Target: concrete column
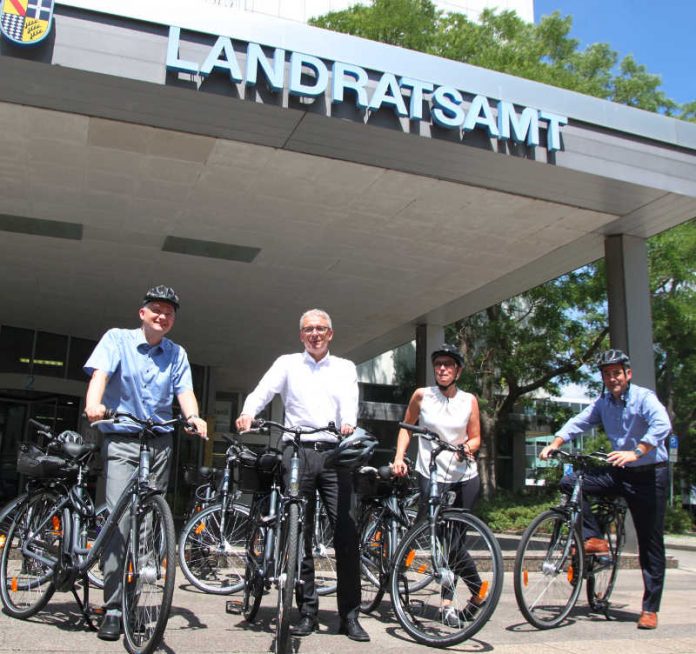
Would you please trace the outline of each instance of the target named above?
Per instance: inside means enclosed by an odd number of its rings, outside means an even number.
[[[655,390],[655,376],[647,250],[645,239],[627,235],[613,235],[605,239],[605,251],[610,337],[611,345],[628,353],[631,359],[633,372],[633,381],[640,385]]]
[[[416,382],[418,387],[435,385],[434,376],[430,360],[430,355],[432,351],[436,349],[444,343],[444,326],[440,325],[426,324],[421,324],[416,327]]]
[[[612,347],[622,350],[630,355],[633,374],[632,378],[637,384],[654,390],[656,385],[654,364],[651,309],[649,285],[647,249],[645,239],[627,235],[613,235],[605,239],[605,252],[610,339]],[[631,516],[627,513],[626,522],[626,537],[625,552],[637,553],[637,537]]]

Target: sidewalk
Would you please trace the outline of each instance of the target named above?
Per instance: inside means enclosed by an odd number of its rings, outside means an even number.
[[[589,614],[584,591],[566,623],[559,628],[543,631],[536,630],[525,622],[517,607],[512,586],[512,575],[506,572],[501,599],[491,620],[475,637],[446,651],[455,653],[530,654],[627,654],[695,654],[696,648],[696,552],[685,552],[679,568],[668,570],[658,629],[654,631],[640,631],[636,629],[643,591],[642,576],[639,570],[621,569],[612,599],[611,622],[603,616]],[[239,616],[228,615],[225,611],[226,597],[208,595],[193,591],[182,574],[177,572],[175,596],[163,647],[158,651],[179,654],[201,654],[226,653],[263,654],[273,650],[276,594],[265,595],[256,624],[248,624]],[[30,620],[19,621],[0,613],[0,654],[61,652],[72,654],[123,654],[123,643],[105,643],[78,624],[78,616],[73,599],[69,594],[56,594],[44,610]],[[371,644],[356,643],[336,633],[338,625],[335,596],[321,598],[319,611],[320,631],[303,639],[294,639],[293,650],[296,654],[364,654],[368,651],[377,651],[381,654],[427,654],[437,651],[415,643],[407,636],[395,619],[387,597],[374,615],[361,617],[361,622],[372,638]],[[295,611],[290,619],[298,619]]]

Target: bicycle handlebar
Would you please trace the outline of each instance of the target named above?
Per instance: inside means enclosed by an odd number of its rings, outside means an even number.
[[[598,462],[603,463],[607,463],[607,453],[598,451],[587,454],[579,453],[571,453],[558,449],[549,451],[549,458],[555,458],[562,459],[582,465],[586,465]]]
[[[435,442],[442,450],[448,450],[460,454],[465,457],[473,458],[473,455],[471,455],[466,444],[453,445],[443,440],[440,435],[424,427],[419,426],[403,422],[399,422],[399,427],[411,432],[413,436],[424,438],[427,440]]]
[[[187,422],[182,416],[178,416],[169,420],[163,421],[156,421],[154,418],[142,419],[128,412],[107,410],[103,419],[91,423],[92,427],[101,424],[119,424],[124,419],[128,420],[138,426],[142,427],[144,431],[154,435],[156,429],[161,429],[179,423],[185,424],[186,428],[196,432],[195,425]]]

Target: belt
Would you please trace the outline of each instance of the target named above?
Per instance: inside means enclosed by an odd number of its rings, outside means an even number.
[[[306,442],[301,442],[300,445],[303,449],[311,449],[319,452],[331,450],[336,448],[338,444],[337,442],[327,441],[308,441]]]

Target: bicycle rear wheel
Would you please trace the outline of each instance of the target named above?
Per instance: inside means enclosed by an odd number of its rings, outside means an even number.
[[[581,587],[585,562],[580,531],[577,526],[571,526],[568,517],[557,511],[549,510],[536,517],[523,534],[517,550],[514,569],[514,586],[517,603],[526,620],[540,630],[557,626],[566,618],[576,603]]]
[[[246,563],[244,595],[242,607],[242,613],[248,622],[254,622],[261,602],[264,588],[264,581],[261,570],[266,567],[264,563],[265,543],[267,537],[272,537],[272,532],[258,525],[253,528],[248,540],[246,555],[247,557]]]
[[[179,565],[189,582],[201,591],[212,594],[225,595],[237,592],[244,588],[244,575],[246,559],[245,548],[250,526],[249,519],[249,509],[243,505],[230,503],[227,510],[223,512],[222,504],[218,503],[208,507],[193,516],[183,529],[179,541],[178,549]]]
[[[369,509],[363,517],[360,533],[361,613],[371,613],[380,603],[386,590],[387,581],[389,570],[389,538],[388,527],[382,519],[382,512],[379,507]]]
[[[161,495],[152,495],[143,500],[136,515],[138,543],[128,542],[126,562],[124,568],[122,606],[122,617],[126,649],[133,654],[146,654],[156,649],[162,640],[168,619],[174,590],[176,562],[174,523],[169,506]]]
[[[99,534],[109,515],[109,511],[105,503],[96,508],[95,514],[93,518],[89,520],[87,532],[87,548],[89,549]],[[102,589],[104,585],[103,575],[103,571],[100,558],[98,559],[92,567],[88,570],[87,574],[89,581],[95,588]]]
[[[276,654],[288,654],[290,649],[289,619],[295,590],[299,549],[299,506],[295,503],[290,503],[287,514],[287,522],[284,528],[285,534],[283,541],[277,582],[278,595],[275,650]]]
[[[593,611],[606,613],[609,608],[611,595],[613,591],[618,573],[620,558],[625,538],[624,525],[623,519],[617,520],[612,505],[602,507],[598,521],[602,527],[603,537],[609,544],[609,553],[604,555],[596,554],[586,555],[587,581],[586,589],[588,602]]]
[[[13,617],[23,619],[34,615],[45,606],[54,592],[53,567],[23,553],[22,548],[26,543],[30,551],[45,558],[56,560],[60,555],[63,540],[62,515],[51,515],[57,499],[55,494],[48,492],[39,492],[26,503],[16,506],[13,513],[14,518],[6,535],[0,562],[0,596],[6,612]]]
[[[337,583],[335,553],[333,539],[333,531],[328,516],[320,503],[320,515],[313,533],[313,552],[315,568],[315,586],[317,594],[321,596],[328,595],[336,591]]]
[[[432,534],[429,520],[421,521],[410,530],[397,548],[389,584],[395,613],[401,625],[414,639],[423,644],[444,647],[457,644],[471,637],[483,627],[496,608],[502,588],[503,576],[503,563],[500,548],[490,529],[479,518],[462,511],[444,511],[438,516],[434,534]]]

